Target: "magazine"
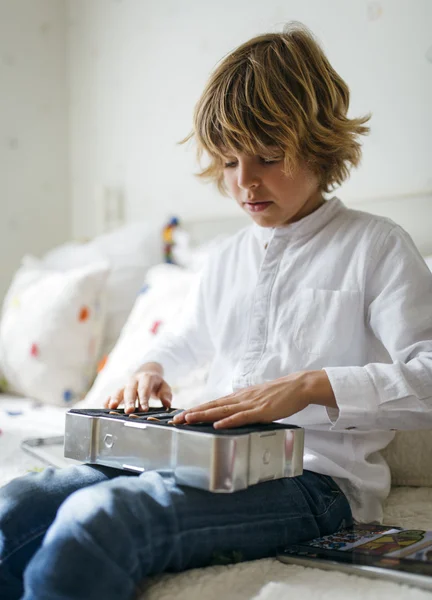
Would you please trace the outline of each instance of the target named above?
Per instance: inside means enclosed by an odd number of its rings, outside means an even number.
[[[339,570],[354,574],[413,585],[432,591],[432,531],[416,529],[406,529],[386,525],[362,524],[341,530],[333,534],[283,548],[277,558],[283,562],[326,569]]]

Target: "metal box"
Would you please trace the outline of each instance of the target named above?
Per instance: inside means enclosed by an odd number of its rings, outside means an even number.
[[[173,409],[169,411],[151,410],[147,413],[134,413],[133,417],[126,415],[121,411],[72,409],[67,413],[64,451],[65,457],[88,463],[97,464],[139,472],[150,470],[172,470],[175,478],[179,484],[192,486],[213,492],[233,492],[263,481],[301,475],[303,470],[304,430],[299,427],[276,423],[220,430],[215,430],[211,424],[183,425],[175,426],[168,423],[179,410]]]

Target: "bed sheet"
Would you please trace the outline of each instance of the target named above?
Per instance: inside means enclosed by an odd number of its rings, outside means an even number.
[[[0,394],[0,486],[14,477],[24,474],[33,470],[41,470],[45,466],[43,462],[20,449],[22,441],[28,438],[57,435],[62,435],[64,431],[64,424],[67,408],[62,408],[44,405],[27,398],[5,394]]]

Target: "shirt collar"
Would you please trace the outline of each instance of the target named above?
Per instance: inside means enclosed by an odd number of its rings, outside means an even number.
[[[327,225],[339,211],[345,208],[344,204],[336,197],[325,201],[324,204],[312,213],[293,223],[279,227],[273,228],[260,226],[254,222],[252,226],[253,232],[256,238],[261,242],[265,242],[269,241],[271,237],[298,239],[305,236],[313,235],[319,231]]]

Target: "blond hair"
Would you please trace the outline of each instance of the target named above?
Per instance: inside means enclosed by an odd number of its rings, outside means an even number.
[[[350,167],[360,164],[361,146],[357,138],[370,130],[365,125],[371,115],[348,120],[349,90],[346,84],[333,68],[310,31],[300,23],[292,22],[285,27],[283,33],[271,33],[258,36],[240,46],[223,59],[212,74],[195,108],[192,131],[182,142],[196,138],[198,161],[206,151],[210,160],[208,165],[198,173],[199,177],[216,182],[221,192],[225,193],[223,182],[223,156],[235,152],[268,157],[270,146],[283,155],[285,173],[292,173],[299,160],[303,160],[318,178],[321,190],[326,193],[348,178]]]

